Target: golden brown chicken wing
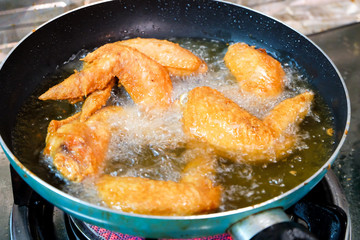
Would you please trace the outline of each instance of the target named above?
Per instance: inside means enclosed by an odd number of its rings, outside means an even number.
[[[79,121],[80,113],[61,121],[54,120],[50,122],[46,139],[46,146],[44,150],[44,154],[52,157],[54,165],[61,174],[66,178],[75,182],[81,182],[85,177],[97,175],[105,159],[111,134],[111,127],[109,126],[107,121],[110,116],[116,116],[116,114],[122,115],[122,108],[118,107],[107,107],[97,112],[86,121],[82,122]]]
[[[313,98],[313,93],[307,92],[281,102],[264,120],[260,120],[243,109],[216,90],[206,87],[199,87],[192,90],[188,93],[188,99],[183,108],[183,121],[184,131],[189,135],[202,141],[207,142],[220,151],[240,155],[249,162],[273,160],[283,155],[292,147],[295,142],[295,135],[287,135],[285,130],[291,125],[299,123],[309,111],[311,102]]]
[[[239,83],[242,90],[256,95],[260,97],[275,97],[283,91],[284,79],[285,73],[280,63],[269,55],[262,49],[256,49],[244,43],[235,43],[229,47],[224,59],[226,65]]]
[[[99,195],[107,205],[114,209],[117,209],[126,212],[130,212],[153,215],[190,215],[210,212],[218,208],[220,204],[221,192],[221,187],[214,185],[207,174],[211,174],[213,170],[212,163],[206,159],[199,157],[186,167],[182,178],[179,182],[154,180],[137,177],[115,177],[107,175],[101,177],[97,184]]]
[[[132,47],[143,53],[152,59],[156,61],[167,69],[171,75],[180,76],[185,76],[193,74],[201,73],[205,73],[207,70],[207,66],[205,62],[201,59],[188,50],[172,42],[166,40],[162,40],[151,38],[137,38],[117,42],[120,44]]]
[[[283,101],[276,106],[270,111],[268,115],[264,117],[263,122],[272,130],[274,137],[278,137],[291,125],[298,125],[303,120],[310,110],[314,95],[312,92],[308,91],[291,98],[287,99]]]
[[[111,94],[111,91],[116,81],[112,80],[106,88],[102,90],[97,90],[91,93],[85,100],[82,107],[80,119],[80,122],[83,122],[95,112],[104,106],[109,98]]]
[[[167,108],[171,101],[172,83],[169,75],[166,69],[155,61],[133,48],[114,43],[106,44],[89,54],[83,59],[85,63],[83,71],[76,72],[68,78],[59,84],[51,88],[38,98],[42,100],[54,99],[52,100],[77,99],[83,96],[87,96],[94,91],[104,89],[114,77],[118,77],[120,82],[126,89],[135,103],[146,108]]]
[[[111,72],[111,65],[116,64],[116,59],[111,59],[111,56],[105,56],[98,61],[88,64],[85,63],[83,68],[81,71],[77,71],[73,74],[60,83],[54,86],[49,89],[38,98],[41,100],[68,100],[72,102],[75,102],[82,98],[87,96],[93,92],[97,90],[101,90],[107,87],[109,83],[113,78],[114,76]]]

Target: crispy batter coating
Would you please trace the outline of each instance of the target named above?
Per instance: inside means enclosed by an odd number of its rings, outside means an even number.
[[[82,98],[87,96],[96,90],[100,90],[106,88],[114,76],[111,72],[111,65],[116,65],[116,59],[112,59],[111,56],[104,56],[103,58],[90,64],[85,63],[83,69],[80,71],[76,71],[62,82],[54,86],[49,89],[38,98],[41,100],[68,100],[72,102],[75,102]]]
[[[97,112],[85,122],[79,122],[80,112],[69,118],[61,121],[53,120],[50,122],[46,139],[46,146],[44,150],[44,154],[52,157],[54,165],[63,176],[69,180],[76,182],[82,181],[85,177],[97,175],[105,159],[111,134],[111,128],[107,122],[108,118],[117,114],[122,115],[122,108],[118,107],[107,107]]]
[[[132,47],[143,53],[148,56],[152,59],[156,61],[167,69],[171,75],[180,76],[185,76],[193,74],[204,73],[207,71],[207,64],[201,59],[195,55],[190,51],[182,47],[177,44],[166,40],[162,40],[151,38],[136,38],[117,42],[120,44]]]
[[[83,70],[75,73],[61,83],[51,88],[38,98],[44,100],[52,99],[53,100],[76,99],[89,94],[97,90],[104,89],[114,77],[118,77],[120,82],[125,88],[130,95],[134,102],[146,108],[166,108],[170,105],[171,101],[172,83],[168,72],[165,68],[155,61],[133,48],[114,43],[106,44],[89,54],[84,58],[85,64]]]
[[[274,137],[278,137],[291,125],[297,125],[302,122],[305,117],[308,113],[311,107],[312,102],[314,97],[314,92],[307,91],[292,98],[287,99],[283,101],[273,108],[269,114],[265,117],[264,117],[263,121],[268,127],[272,129]]]
[[[227,152],[242,155],[243,159],[249,162],[274,160],[285,154],[292,147],[295,142],[295,136],[286,134],[287,127],[301,122],[304,117],[308,112],[313,98],[313,93],[307,92],[301,94],[293,98],[287,99],[274,108],[264,120],[259,119],[252,115],[224,96],[219,92],[209,87],[199,87],[192,90],[188,93],[188,99],[183,108],[183,121],[184,131],[189,135],[202,141],[207,142],[222,152]]]
[[[108,175],[102,176],[97,183],[97,187],[99,195],[108,206],[125,212],[129,212],[152,215],[189,215],[205,213],[215,210],[219,207],[221,198],[221,187],[213,185],[212,181],[206,175],[207,171],[214,171],[207,161],[198,157],[191,165],[186,167],[183,178],[179,182],[154,180],[137,177],[116,177]]]
[[[235,43],[229,47],[224,59],[226,65],[239,83],[242,90],[256,95],[260,97],[277,97],[283,90],[283,82],[285,73],[280,63],[269,55],[262,49],[256,49],[244,43]]]
[[[115,83],[114,78],[105,89],[101,90],[97,90],[91,93],[85,100],[82,107],[80,119],[80,122],[84,122],[87,119],[94,113],[105,105],[111,94],[111,91]]]

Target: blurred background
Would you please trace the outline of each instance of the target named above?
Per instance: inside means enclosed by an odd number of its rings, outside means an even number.
[[[282,21],[304,34],[311,34],[351,23],[360,21],[360,0],[228,0],[231,2],[243,5],[259,11]],[[42,0],[0,0],[0,61],[2,61],[10,50],[16,45],[18,41],[40,25],[50,19],[77,7],[87,5],[98,1],[92,0],[64,0],[60,1]]]

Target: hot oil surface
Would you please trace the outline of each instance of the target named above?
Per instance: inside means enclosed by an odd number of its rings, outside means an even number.
[[[300,129],[301,141],[289,156],[274,163],[258,164],[235,163],[228,159],[217,156],[216,183],[224,187],[223,202],[219,211],[224,211],[248,206],[268,200],[293,188],[311,176],[323,165],[330,155],[332,150],[333,138],[325,132],[332,127],[332,120],[328,109],[320,97],[316,95],[311,114],[303,122]],[[161,180],[171,180],[176,181],[180,179],[182,170],[191,155],[191,151],[186,148],[187,136],[182,132],[181,115],[179,108],[174,107],[160,117],[156,115],[151,117],[138,111],[125,91],[116,88],[107,104],[124,106],[127,111],[126,118],[114,120],[114,124],[118,124],[120,129],[126,129],[125,137],[118,132],[113,133],[108,155],[108,160],[103,173],[119,176],[138,176]],[[88,51],[81,51],[76,55],[72,56],[69,61],[57,69],[54,74],[47,78],[44,85],[25,103],[19,115],[13,137],[13,144],[17,157],[22,160],[23,164],[41,178],[53,185],[84,200],[101,205],[91,180],[78,184],[68,182],[62,178],[52,166],[51,159],[44,159],[41,152],[45,144],[46,128],[51,119],[64,119],[80,109],[81,104],[75,106],[59,101],[40,101],[36,98],[46,90],[71,74],[75,68],[82,69],[79,59],[85,55]],[[174,90],[172,98],[176,102],[181,95],[198,86],[209,86],[218,90],[234,101],[249,112],[260,118],[280,102],[309,88],[304,77],[300,75],[298,69],[293,69],[289,63],[282,63],[287,73],[286,91],[277,99],[260,103],[257,98],[244,94],[239,94],[240,89],[222,61],[228,45],[222,42],[190,39],[170,39],[199,56],[208,64],[209,70],[207,74],[182,78],[172,78]]]

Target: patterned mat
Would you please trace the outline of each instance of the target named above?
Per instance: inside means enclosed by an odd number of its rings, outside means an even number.
[[[105,228],[98,227],[93,225],[87,224],[88,225],[90,230],[102,240],[144,240],[145,238],[138,237],[126,234],[119,233],[104,229]],[[225,233],[226,234],[221,234],[213,236],[208,237],[204,237],[187,239],[182,239],[180,240],[227,240],[232,240],[231,236],[229,234]],[[176,240],[172,239],[159,239],[161,240]],[[177,240],[181,239],[179,239],[176,239]]]

